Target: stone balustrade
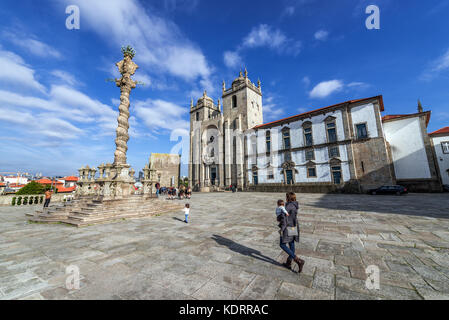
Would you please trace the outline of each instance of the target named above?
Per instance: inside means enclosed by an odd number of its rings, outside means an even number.
[[[14,206],[35,205],[43,205],[45,199],[45,195],[18,195],[13,194],[9,195],[0,195],[0,206],[12,206],[13,202],[13,199],[15,199]],[[74,194],[53,194],[51,199],[51,203],[59,203],[64,201],[64,199],[67,201],[74,198]],[[25,202],[25,197],[26,199],[26,205]],[[33,200],[32,202],[29,200]]]

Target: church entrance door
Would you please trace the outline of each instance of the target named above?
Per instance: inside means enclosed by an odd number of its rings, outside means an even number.
[[[215,185],[215,184],[217,177],[217,168],[215,167],[211,167],[211,175],[210,180],[211,178],[211,183],[214,187]]]

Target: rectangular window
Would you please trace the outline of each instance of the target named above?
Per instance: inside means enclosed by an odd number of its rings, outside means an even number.
[[[356,127],[357,135],[357,139],[367,139],[368,137],[367,126],[364,122],[363,124],[357,124]]]
[[[271,151],[271,136],[269,130],[266,134],[266,153],[270,153]]]
[[[328,142],[331,143],[335,142],[337,141],[336,126],[334,122],[327,124]]]
[[[199,112],[196,112],[196,121],[199,121]]]
[[[339,147],[337,146],[332,146],[334,147],[329,147],[329,158],[340,157]]]
[[[273,180],[274,178],[274,174],[273,170],[270,170],[268,173],[268,178],[269,180]]]
[[[310,127],[304,129],[305,141],[306,146],[312,146],[313,144],[312,128]]]
[[[449,142],[442,142],[441,145],[442,145],[442,149],[444,154],[449,154]]]
[[[306,150],[305,155],[306,162],[307,161],[315,160],[315,155],[314,150]]]
[[[290,137],[290,133],[288,130],[281,133],[283,134],[284,148],[285,149],[289,149],[291,148]]]
[[[316,168],[314,167],[308,167],[307,170],[307,174],[308,178],[313,178],[317,177],[316,170]]]

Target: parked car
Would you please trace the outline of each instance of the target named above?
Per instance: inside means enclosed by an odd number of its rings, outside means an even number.
[[[449,192],[449,185],[443,185],[443,191],[445,192]]]
[[[407,188],[397,185],[395,186],[383,186],[379,188],[370,190],[369,193],[369,194],[374,195],[379,195],[383,194],[383,195],[387,194],[394,195],[400,195],[407,194],[408,192]]]

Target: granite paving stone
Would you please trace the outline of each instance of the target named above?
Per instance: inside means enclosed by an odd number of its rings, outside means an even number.
[[[227,193],[195,193],[191,201],[191,222],[185,225],[181,211],[154,217],[86,227],[79,229],[59,224],[49,225],[27,223],[25,214],[39,207],[0,207],[0,299],[50,300],[65,299],[255,299],[351,299],[449,299],[449,200],[446,194],[410,194],[404,197],[337,194],[301,194],[299,218],[301,229],[301,242],[296,245],[298,255],[306,262],[302,274],[297,273],[298,268],[294,263],[291,271],[281,265],[287,258],[280,248],[274,211],[278,200],[286,195],[279,193]],[[366,267],[372,265],[380,268],[380,290],[369,290],[366,286]],[[71,265],[80,269],[80,290],[69,290],[65,287],[67,278],[66,268]]]

